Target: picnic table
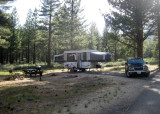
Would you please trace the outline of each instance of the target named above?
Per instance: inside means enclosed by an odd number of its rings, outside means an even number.
[[[25,75],[29,74],[31,77],[33,73],[34,74],[36,75],[39,74],[41,77],[43,72],[43,70],[42,72],[40,66],[36,67],[38,68],[32,69],[27,69],[23,70],[23,71]]]

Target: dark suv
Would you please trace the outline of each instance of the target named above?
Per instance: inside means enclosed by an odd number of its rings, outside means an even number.
[[[150,73],[150,72],[147,65],[146,64],[148,63],[144,62],[144,60],[140,58],[131,58],[130,60],[129,58],[125,64],[125,73],[127,77],[129,77],[133,75],[146,75],[144,76],[149,77]]]

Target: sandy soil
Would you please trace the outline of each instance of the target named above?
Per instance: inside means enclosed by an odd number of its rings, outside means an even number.
[[[14,110],[3,110],[2,107],[5,103],[1,102],[4,96],[0,94],[0,113],[13,113],[20,114],[37,113],[46,114],[50,113],[57,114],[55,113],[70,114],[101,114],[99,113],[106,114],[118,114],[123,113],[127,110],[131,103],[138,94],[142,91],[144,86],[148,83],[145,77],[139,78],[126,78],[123,72],[101,72],[71,73],[65,73],[59,72],[60,73],[53,72],[49,74],[45,74],[42,78],[42,81],[39,81],[39,77],[27,77],[22,80],[17,80],[3,81],[7,77],[0,76],[0,90],[4,89],[13,88],[24,87],[28,87],[32,88],[34,94],[41,97],[37,100],[27,98],[27,101],[21,103],[21,105],[16,103],[11,105],[14,107]]]

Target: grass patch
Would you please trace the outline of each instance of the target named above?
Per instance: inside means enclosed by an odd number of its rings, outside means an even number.
[[[60,109],[56,112],[61,113],[63,111]]]
[[[86,104],[83,106],[86,108],[88,108],[88,105]]]
[[[9,72],[5,71],[0,71],[0,76],[4,76],[9,75]]]
[[[101,65],[104,67],[108,67],[119,66],[123,66],[125,63],[125,61],[119,61],[115,62],[108,62],[104,64]]]
[[[69,112],[70,112],[70,109],[68,107],[66,111]]]
[[[23,72],[21,71],[14,71],[12,72],[14,73],[10,74],[9,71],[0,71],[0,76],[6,76],[11,75],[14,76],[16,72],[17,73],[20,73],[20,75],[23,75]]]
[[[102,70],[107,71],[123,71],[124,73],[125,69],[125,62],[127,61],[123,60],[119,60],[115,62],[108,62],[104,64],[105,63],[100,64],[102,65],[104,69]],[[159,67],[158,66],[158,59],[152,58],[145,58],[144,61],[149,63],[147,64],[149,68],[150,69]]]
[[[75,104],[76,108],[78,105],[79,104]]]
[[[13,69],[16,70],[20,69],[21,71],[22,69],[35,68],[36,66],[40,66],[43,68],[41,69],[49,70],[58,69],[62,69],[63,65],[64,64],[55,63],[51,63],[51,66],[49,67],[48,68],[47,63],[43,62],[38,62],[40,63],[32,64],[33,63],[25,64],[13,64],[11,68],[10,66],[9,69]],[[7,66],[7,67],[11,65],[9,64],[4,65]],[[5,68],[4,66],[3,68]]]
[[[0,91],[1,95],[0,95],[2,99],[1,100],[3,105],[2,110],[5,111],[9,110],[12,111],[14,106],[16,105],[20,105],[25,103],[29,101],[35,101],[40,100],[40,97],[34,94],[33,91],[33,87],[31,86],[26,86],[28,87],[23,87],[9,88],[5,88],[1,90]]]
[[[10,64],[0,65],[0,71],[8,72],[8,70],[12,69],[14,71],[22,71],[24,69],[32,69],[36,68],[36,65],[34,64],[29,63],[31,64]],[[61,70],[63,66],[63,64],[54,63],[51,67],[48,67],[46,63],[44,63],[40,62],[42,63],[37,63],[37,65],[42,67],[42,70],[46,70],[49,71],[54,69],[55,70]]]
[[[117,67],[113,67],[109,70],[112,71],[124,71],[125,67],[123,66],[119,66]]]
[[[154,58],[145,58],[144,60],[146,63],[147,61],[149,65],[158,65],[158,59]]]
[[[9,75],[8,71],[9,69],[13,69],[15,72],[20,71],[21,73],[23,69],[29,69],[29,68],[31,69],[37,67],[35,66],[37,65],[33,64],[29,63],[31,64],[9,64],[1,65],[0,68],[0,75]],[[120,59],[119,59],[115,62],[113,62],[101,63],[101,65],[104,69],[105,67],[104,71],[124,71],[124,68],[126,60]],[[39,64],[42,68],[42,69],[44,72],[45,73],[56,71],[62,71],[63,64],[55,63],[50,67],[48,67],[46,63],[42,62],[41,63],[37,63],[38,66]],[[158,59],[152,58],[145,58],[144,61],[148,62],[148,64],[149,68],[153,67],[157,67],[158,63]],[[63,69],[66,71],[67,71],[67,69]]]

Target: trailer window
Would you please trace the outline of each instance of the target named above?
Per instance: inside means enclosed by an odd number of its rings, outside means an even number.
[[[74,53],[68,53],[67,56],[67,61],[71,62],[76,61],[76,54]]]
[[[103,61],[104,59],[103,60],[103,55],[102,55],[91,53],[90,56],[90,60],[93,61]]]
[[[55,58],[55,62],[63,62],[64,60],[64,55],[60,55],[56,57]]]
[[[83,60],[87,60],[87,53],[85,51],[83,54]]]

